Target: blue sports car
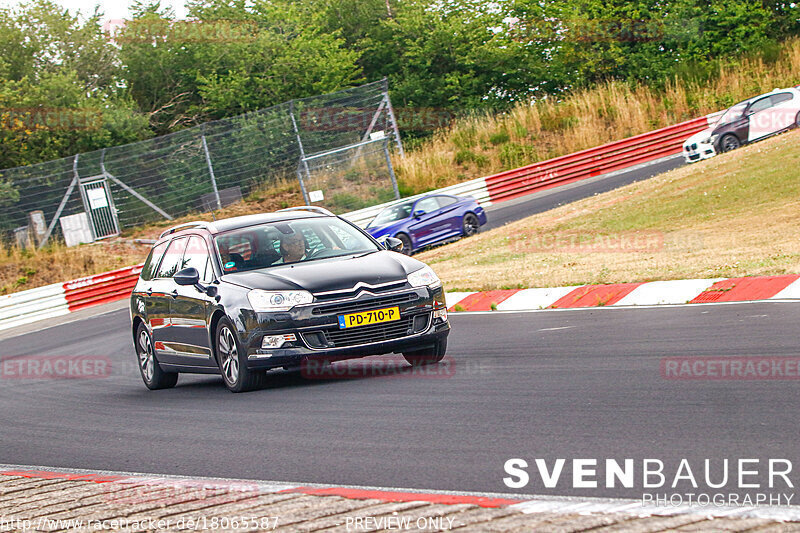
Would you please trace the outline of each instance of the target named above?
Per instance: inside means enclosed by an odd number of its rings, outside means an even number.
[[[393,205],[382,210],[369,224],[366,229],[374,238],[387,237],[395,237],[403,242],[403,253],[410,254],[426,246],[462,236],[469,236],[478,232],[480,227],[485,224],[487,220],[485,212],[475,199],[469,196],[459,197],[441,194],[435,194]]]

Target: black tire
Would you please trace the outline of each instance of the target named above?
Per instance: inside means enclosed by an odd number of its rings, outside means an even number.
[[[800,128],[800,112],[799,112],[796,117],[795,123],[795,127]]]
[[[255,371],[248,368],[246,350],[242,347],[235,329],[228,318],[221,318],[217,324],[215,335],[215,351],[218,365],[226,387],[233,393],[250,391],[263,385],[266,379],[266,373],[262,371]]]
[[[136,333],[136,340],[135,345],[139,370],[144,383],[148,389],[153,390],[171,388],[175,386],[178,380],[179,374],[175,373],[166,372],[162,370],[155,356],[152,339],[148,330],[143,324],[139,324]]]
[[[415,367],[439,363],[444,358],[447,347],[447,339],[445,338],[436,342],[433,348],[429,348],[421,350],[417,350],[408,352],[403,352],[403,356],[409,364]]]
[[[412,244],[410,238],[407,234],[403,233],[399,233],[394,237],[402,241],[403,245],[401,252],[406,255],[411,255],[412,248]]]
[[[721,152],[728,152],[737,149],[741,146],[741,142],[736,135],[732,134],[725,134],[720,141]]]
[[[462,220],[462,236],[467,237],[477,234],[479,231],[480,226],[479,221],[476,215],[470,212],[465,214]]]

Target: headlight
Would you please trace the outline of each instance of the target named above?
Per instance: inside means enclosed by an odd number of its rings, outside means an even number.
[[[437,288],[441,286],[441,281],[431,268],[427,266],[423,267],[423,268],[409,274],[407,278],[409,283],[414,287],[420,287],[427,286],[431,288]]]
[[[254,311],[260,312],[281,311],[286,311],[297,305],[312,303],[313,297],[308,291],[268,291],[256,289],[250,291],[247,296],[250,303]]]

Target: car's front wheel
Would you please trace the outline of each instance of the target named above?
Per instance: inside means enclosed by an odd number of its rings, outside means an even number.
[[[795,126],[798,128],[800,128],[800,112],[799,112],[796,117],[795,122]]]
[[[479,221],[476,215],[472,213],[468,213],[463,217],[462,226],[462,232],[463,236],[468,237],[478,233],[480,226]]]
[[[169,373],[162,370],[155,357],[152,339],[148,330],[143,324],[139,324],[136,334],[136,350],[140,373],[145,384],[149,389],[154,390],[169,388],[174,387],[178,380],[178,373]]]
[[[398,233],[395,238],[399,239],[403,244],[401,252],[406,255],[411,255],[412,249],[412,245],[410,237],[404,233]]]
[[[242,348],[232,324],[226,317],[218,322],[215,335],[217,360],[226,387],[233,392],[243,392],[255,389],[263,384],[265,380],[265,372],[252,370],[247,367],[246,351]]]
[[[735,135],[731,134],[727,134],[721,139],[720,144],[723,152],[726,152],[737,149],[741,146],[740,140]]]
[[[416,367],[438,363],[444,358],[447,347],[447,340],[445,337],[444,339],[437,341],[433,347],[420,350],[416,350],[407,352],[403,352],[403,356],[409,364]]]

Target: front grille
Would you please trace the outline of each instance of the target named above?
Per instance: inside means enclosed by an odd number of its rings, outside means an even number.
[[[324,331],[324,335],[329,346],[334,347],[343,347],[378,342],[400,338],[411,334],[411,330],[413,321],[413,317],[407,317],[398,321],[344,329],[329,329]]]
[[[344,314],[399,305],[418,299],[418,295],[414,292],[407,293],[377,298],[361,299],[338,303],[318,306],[312,309],[312,314],[316,315],[331,314]]]
[[[328,301],[354,297],[363,290],[376,294],[384,293],[398,290],[406,286],[406,280],[398,280],[398,281],[377,287],[361,286],[356,289],[345,291],[338,291],[326,294],[315,294],[317,301]]]
[[[689,156],[689,157],[690,160],[694,160],[699,159],[700,155],[701,154],[693,154]]]

